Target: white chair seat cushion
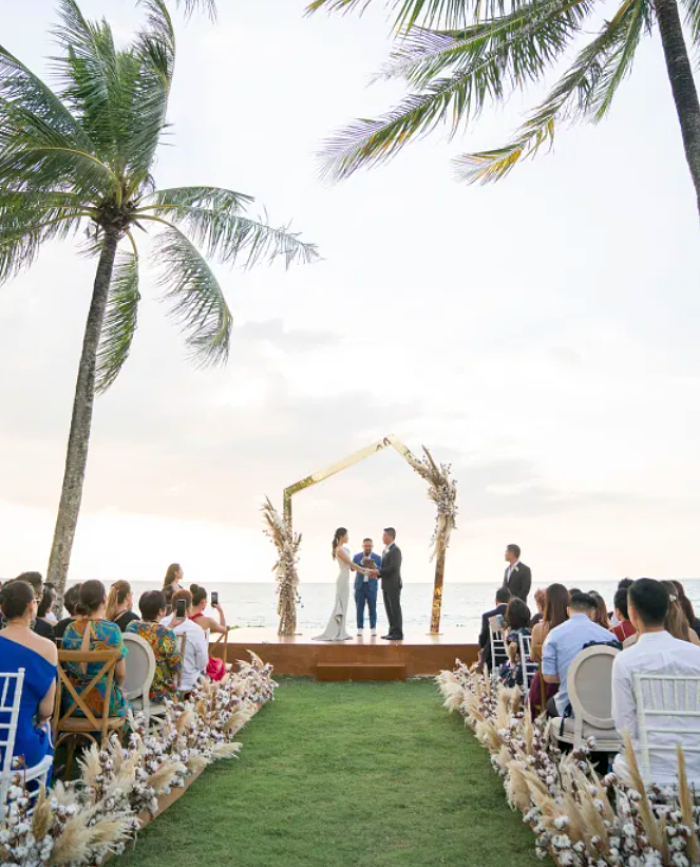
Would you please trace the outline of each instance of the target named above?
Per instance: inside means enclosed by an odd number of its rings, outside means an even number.
[[[619,739],[615,728],[598,728],[588,724],[584,723],[583,728],[583,737],[586,738],[593,736],[598,741],[612,741],[619,744]],[[573,741],[575,729],[575,718],[569,717],[564,720],[563,736],[560,735],[562,722],[562,718],[556,718],[551,721],[552,730],[557,738],[568,741]]]

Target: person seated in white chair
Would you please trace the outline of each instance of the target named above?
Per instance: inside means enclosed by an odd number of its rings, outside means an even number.
[[[661,582],[646,577],[633,582],[628,591],[628,615],[639,636],[636,643],[615,657],[612,673],[612,715],[621,738],[628,729],[635,752],[639,760],[638,706],[635,693],[634,674],[700,677],[700,648],[686,641],[674,637],[663,627],[669,606],[669,593]],[[677,762],[675,749],[655,751],[651,749],[651,771],[654,783],[664,785],[676,783]],[[686,759],[689,780],[697,783],[700,779],[700,752],[687,752]],[[681,733],[654,732],[654,742],[671,745],[688,741]],[[614,761],[613,770],[623,779],[628,779],[627,764],[623,754],[619,754]],[[673,719],[673,727],[686,725],[690,729],[697,728],[697,717],[678,717]],[[655,725],[663,724],[663,716],[655,718]],[[669,689],[666,693],[667,700],[674,692]],[[692,745],[698,747],[696,736]]]
[[[186,638],[185,648],[178,691],[186,696],[189,694],[201,676],[205,674],[208,663],[208,644],[206,634],[190,617],[193,612],[192,595],[186,588],[175,591],[172,597],[173,613],[162,620],[162,625],[170,628],[178,639],[184,634]]]

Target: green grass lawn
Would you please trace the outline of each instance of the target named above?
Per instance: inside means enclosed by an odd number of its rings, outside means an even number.
[[[487,751],[470,735],[459,716],[446,714],[433,681],[381,683],[319,683],[306,680],[282,679],[275,703],[264,707],[240,734],[244,745],[240,759],[211,766],[179,801],[142,833],[133,852],[109,863],[115,867],[187,867],[191,865],[251,867],[377,867],[434,867],[441,864],[451,867],[529,867],[536,864],[533,835],[506,805],[501,782],[491,768]]]

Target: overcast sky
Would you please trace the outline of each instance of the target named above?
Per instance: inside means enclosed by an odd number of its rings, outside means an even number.
[[[389,21],[380,9],[358,17],[303,17],[304,0],[220,0],[219,22],[178,20],[178,61],[170,115],[174,126],[154,171],[159,185],[215,184],[252,194],[278,224],[288,221],[319,247],[325,261],[285,272],[280,265],[248,273],[217,269],[236,321],[228,367],[200,372],[189,366],[178,331],[166,317],[151,275],[144,274],[142,314],[133,352],[117,384],[96,405],[89,463],[71,578],[160,580],[169,561],[180,560],[190,580],[269,580],[275,552],[262,533],[259,508],[266,493],[280,506],[282,488],[392,431],[416,451],[425,442],[439,459],[452,461],[460,495],[459,527],[448,555],[447,581],[499,579],[505,543],[518,541],[536,579],[616,578],[625,575],[699,576],[695,545],[700,518],[698,219],[658,40],[647,40],[607,122],[560,132],[555,151],[525,165],[496,187],[467,187],[454,181],[450,156],[502,142],[528,104],[515,97],[451,143],[439,134],[404,151],[392,164],[331,187],[318,183],[315,153],[322,139],[353,117],[377,114],[403,93],[397,83],[367,86],[389,51]],[[49,247],[32,270],[0,289],[0,576],[46,567],[60,488],[75,378],[94,267],[68,243]],[[429,580],[428,545],[434,517],[422,483],[395,454],[385,453],[297,497],[295,524],[303,533],[301,580],[333,580],[330,543],[337,524],[349,527],[353,546],[390,523],[397,526],[409,580]],[[45,75],[56,6],[51,0],[0,0],[4,45]],[[139,19],[132,0],[83,0],[85,14],[107,16],[123,39]]]

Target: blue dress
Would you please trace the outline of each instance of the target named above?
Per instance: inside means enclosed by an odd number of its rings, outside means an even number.
[[[39,704],[56,678],[58,668],[36,652],[16,642],[5,638],[0,633],[0,674],[5,673],[16,674],[22,667],[25,671],[14,750],[14,757],[22,757],[24,765],[29,768],[38,764],[49,754],[53,754],[50,724],[38,725],[36,719]],[[10,724],[10,713],[0,713],[0,724]],[[6,704],[11,704],[15,687],[14,683],[8,692]],[[0,760],[5,758],[0,748]]]

